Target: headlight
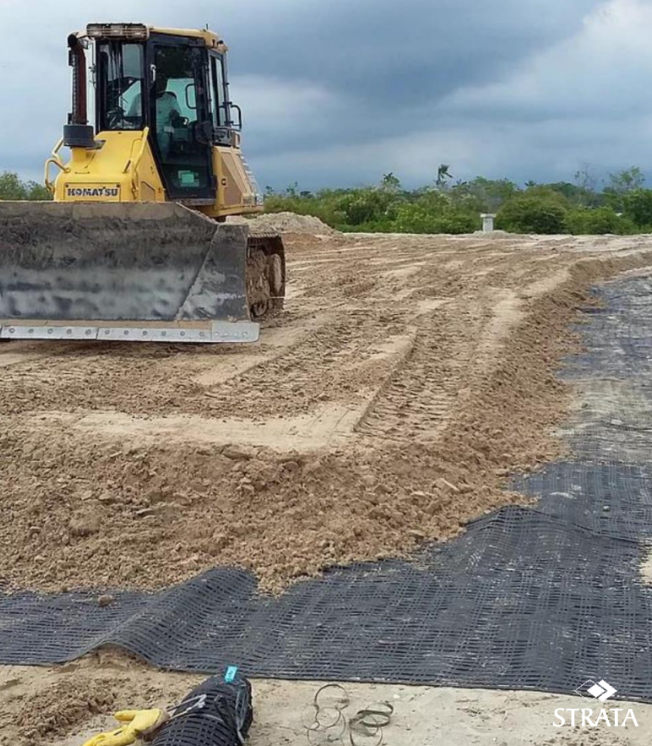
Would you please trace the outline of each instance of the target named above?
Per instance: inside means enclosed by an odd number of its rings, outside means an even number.
[[[149,31],[148,27],[142,24],[89,24],[87,27],[87,36],[94,39],[108,39],[115,38],[131,40],[143,40],[149,38]]]

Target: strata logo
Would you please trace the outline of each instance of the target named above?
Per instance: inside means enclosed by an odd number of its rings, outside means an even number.
[[[555,710],[556,721],[553,726],[559,728],[565,726],[587,728],[597,728],[601,726],[612,727],[626,727],[629,722],[635,727],[639,727],[633,709],[612,708],[595,710],[590,708],[560,708]],[[598,682],[587,680],[573,692],[583,698],[591,698],[605,703],[617,693],[616,689],[603,679]]]
[[[588,679],[582,686],[575,690],[574,692],[580,696],[585,696],[585,692],[597,699],[603,702],[605,702],[616,694],[618,691],[605,681],[601,680],[598,684]]]
[[[94,198],[98,199],[103,198],[115,198],[119,197],[120,193],[119,187],[108,187],[104,186],[92,187],[73,187],[67,186],[66,193],[69,198]]]

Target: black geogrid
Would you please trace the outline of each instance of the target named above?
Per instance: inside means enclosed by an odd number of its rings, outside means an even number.
[[[564,374],[580,386],[579,405],[566,432],[575,452],[575,459],[558,462],[515,482],[518,488],[540,499],[531,507],[507,507],[472,524],[465,535],[446,545],[426,550],[412,561],[387,561],[331,570],[323,578],[299,583],[278,598],[259,596],[252,575],[232,568],[218,568],[181,585],[156,594],[114,592],[116,603],[100,609],[96,594],[75,593],[53,596],[24,593],[0,596],[0,662],[6,664],[46,664],[73,659],[103,644],[120,645],[161,668],[214,673],[233,663],[249,676],[411,683],[571,692],[588,678],[609,680],[621,697],[652,700],[652,590],[641,581],[640,567],[652,547],[652,391],[652,283],[644,277],[617,282],[599,291],[607,306],[589,315],[581,328],[587,350],[569,361]]]

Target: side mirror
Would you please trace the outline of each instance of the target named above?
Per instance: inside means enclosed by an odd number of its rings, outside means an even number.
[[[213,145],[215,138],[214,129],[212,121],[207,120],[195,123],[195,137],[198,142],[204,145]]]

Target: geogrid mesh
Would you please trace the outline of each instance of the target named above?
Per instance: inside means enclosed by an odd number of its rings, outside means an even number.
[[[652,464],[648,464],[652,435],[652,285],[646,277],[615,282],[600,291],[606,309],[590,314],[581,329],[588,349],[571,360],[564,374],[578,385],[578,406],[565,432],[577,456],[515,481],[516,487],[540,499],[531,507],[507,507],[472,524],[465,535],[445,546],[429,548],[411,561],[384,561],[331,570],[321,578],[299,583],[277,598],[261,597],[251,574],[231,568],[219,568],[158,594],[113,592],[115,603],[100,609],[96,594],[74,593],[52,597],[28,593],[0,596],[0,662],[7,664],[45,664],[73,659],[103,644],[120,645],[159,667],[188,671],[216,672],[233,662],[248,676],[411,683],[571,692],[588,678],[608,680],[624,698],[652,699],[652,590],[640,581],[640,566],[652,544]]]

